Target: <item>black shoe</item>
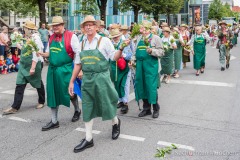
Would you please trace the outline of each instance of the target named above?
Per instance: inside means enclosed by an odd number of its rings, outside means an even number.
[[[204,70],[199,71],[203,74],[204,72]]]
[[[121,109],[121,113],[124,114],[126,114],[128,112],[129,108],[128,109],[128,104],[127,103],[123,105]]]
[[[159,116],[159,110],[155,110],[157,111],[153,111],[152,119],[153,118],[158,118]]]
[[[199,76],[199,73],[196,73],[196,76]]]
[[[42,127],[42,131],[47,131],[52,129],[60,127],[59,126],[59,122],[55,123],[57,124],[52,123],[52,121],[48,123],[47,122],[46,126],[44,126]]]
[[[153,114],[152,113],[151,110],[143,110],[143,111],[139,113],[138,117],[143,117],[149,115]]]
[[[118,124],[113,125],[112,130],[112,139],[114,140],[118,139],[118,138],[120,134],[120,130],[121,122],[119,118],[118,119]]]
[[[223,67],[221,67],[221,71],[224,71],[226,69]]]
[[[122,102],[118,103],[117,109],[118,108],[119,109],[120,107],[121,109],[124,104],[125,103]]]
[[[75,112],[72,118],[72,122],[75,122],[79,120],[81,113],[81,109],[80,112],[76,111]]]
[[[94,146],[93,139],[89,142],[85,139],[82,139],[79,145],[78,145],[74,148],[74,152],[77,153],[82,151],[86,149]]]
[[[231,64],[226,64],[226,69],[228,69],[230,65]]]

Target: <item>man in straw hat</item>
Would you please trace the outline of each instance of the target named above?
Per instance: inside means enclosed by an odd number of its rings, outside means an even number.
[[[73,59],[76,53],[80,51],[79,41],[76,35],[71,32],[64,29],[64,22],[61,16],[54,16],[52,22],[52,24],[48,24],[53,27],[54,34],[50,37],[48,46],[46,50],[46,53],[40,52],[41,55],[45,57],[49,57],[49,64],[47,76],[47,104],[51,109],[52,116],[51,121],[42,127],[42,131],[47,131],[51,129],[57,128],[59,127],[58,116],[58,111],[60,104],[65,106],[70,107],[70,97],[75,109],[75,111],[72,120],[74,122],[78,120],[81,113],[79,108],[77,96],[75,95],[70,96],[68,93],[68,87],[70,80],[72,72],[72,67]]]
[[[27,83],[30,83],[32,87],[37,89],[39,100],[38,98],[38,103],[39,103],[36,108],[39,109],[44,107],[45,99],[45,91],[44,86],[42,80],[41,73],[43,65],[43,58],[34,51],[30,54],[28,55],[29,50],[25,47],[25,45],[21,46],[19,40],[17,46],[20,50],[21,48],[20,69],[19,67],[16,83],[15,93],[14,97],[14,101],[11,107],[7,109],[3,112],[4,115],[17,113],[21,106],[24,94],[24,93]],[[37,29],[36,25],[31,21],[26,21],[24,25],[24,29],[26,34],[27,40],[27,41],[32,40],[36,44],[39,51],[43,51],[43,45],[41,41],[39,33],[35,33]]]
[[[157,90],[159,86],[159,57],[163,56],[164,53],[162,49],[162,42],[159,36],[152,34],[151,31],[152,23],[148,21],[144,20],[142,24],[141,29],[142,33],[141,34],[137,39],[135,45],[136,47],[133,53],[132,61],[136,61],[136,68],[135,89],[135,93],[136,99],[137,101],[142,100],[143,100],[143,110],[139,113],[138,117],[143,117],[152,114],[151,109],[151,103],[153,106],[153,113],[152,117],[156,119],[159,115],[159,111],[160,107],[158,103],[158,97]],[[128,65],[132,66],[132,62]]]
[[[159,29],[158,32],[158,33],[161,39],[163,36],[163,35],[162,31],[163,27],[168,27],[168,23],[164,22],[161,23],[163,24],[161,24]]]
[[[130,28],[126,25],[122,25],[120,28],[120,30],[125,38],[126,39],[130,38],[129,29]]]
[[[99,24],[99,29],[98,34],[104,37],[108,37],[109,33],[105,28],[105,26],[104,21],[100,20],[99,20],[98,24],[99,22],[98,26]]]
[[[121,108],[121,112],[122,114],[126,114],[128,111],[128,99],[130,88],[131,71],[130,70],[128,66],[128,62],[130,61],[132,55],[132,51],[130,47],[130,45],[129,45],[125,47],[123,51],[123,56],[117,61],[111,61],[111,78],[114,84],[116,91],[118,92],[119,100],[118,108]],[[110,29],[110,34],[109,38],[112,39],[112,42],[116,50],[120,50],[118,49],[124,44],[125,36],[123,39],[122,34],[119,29],[112,29],[111,31]]]
[[[221,71],[225,71],[225,65],[227,69],[229,68],[230,64],[230,50],[232,47],[232,42],[231,44],[232,36],[232,35],[230,31],[227,27],[227,23],[223,21],[222,20],[219,24],[219,25],[221,28],[217,31],[219,40],[217,48],[219,48],[219,59],[221,66]]]
[[[118,98],[118,94],[115,89],[110,77],[109,66],[109,60],[118,60],[122,55],[123,47],[120,47],[119,50],[116,50],[111,42],[107,37],[103,37],[97,34],[97,27],[95,18],[92,15],[86,16],[82,24],[86,32],[87,36],[80,44],[81,48],[81,53],[76,54],[75,61],[75,65],[71,80],[69,86],[69,94],[73,96],[73,91],[74,87],[73,83],[82,68],[83,73],[82,84],[82,93],[83,97],[82,101],[83,117],[83,121],[85,122],[86,132],[86,137],[74,148],[74,152],[80,152],[94,145],[93,141],[92,134],[93,119],[97,117],[102,117],[102,120],[112,120],[112,138],[113,140],[117,139],[120,133],[120,119],[117,118],[116,114]],[[127,46],[129,44],[129,40],[125,42]]]

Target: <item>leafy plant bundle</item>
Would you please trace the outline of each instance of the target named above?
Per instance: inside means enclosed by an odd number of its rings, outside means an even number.
[[[172,34],[175,39],[179,39],[179,33],[175,32],[172,33],[174,34]]]
[[[175,39],[170,39],[170,43],[173,44],[175,41]]]
[[[176,145],[172,144],[170,145],[172,146],[168,146],[164,148],[160,149],[158,147],[157,152],[155,155],[156,158],[166,158],[166,154],[169,154],[170,155],[172,151],[173,150],[178,149]]]
[[[184,45],[184,50],[188,51],[189,52],[193,51],[192,50],[192,47],[190,45],[186,45],[185,47]]]
[[[32,52],[38,52],[39,50],[36,43],[32,40],[27,40],[25,45],[24,46],[27,51],[27,52],[22,55],[25,56],[30,56],[28,55],[32,54]]]
[[[133,38],[136,36],[141,34],[140,30],[141,28],[141,26],[139,24],[135,23],[132,30],[130,37]]]

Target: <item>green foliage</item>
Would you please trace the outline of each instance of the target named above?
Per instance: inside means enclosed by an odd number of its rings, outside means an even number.
[[[220,0],[215,0],[210,4],[209,8],[209,12],[208,17],[210,19],[221,20],[222,17],[236,17],[238,20],[238,13],[233,12],[231,9],[230,5],[227,3],[224,4],[224,6]]]
[[[172,150],[178,149],[176,145],[172,144],[170,145],[172,146],[168,146],[164,148],[160,149],[158,147],[157,152],[155,155],[156,158],[163,158],[161,159],[166,158],[166,154],[169,154],[169,156],[172,152]]]
[[[78,6],[77,10],[74,11],[75,14],[89,15],[93,14],[95,15],[99,14],[99,9],[97,4],[95,0],[90,0],[86,1],[82,0],[77,0],[78,5],[76,6]]]

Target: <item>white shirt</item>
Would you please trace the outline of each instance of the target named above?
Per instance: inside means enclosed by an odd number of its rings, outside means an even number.
[[[108,62],[109,58],[110,60],[114,60],[114,58],[116,51],[110,39],[106,37],[102,37],[101,41],[99,45],[98,50],[101,52]],[[80,52],[77,52],[75,58],[75,64],[79,64],[81,63],[80,58],[80,54],[83,41],[84,43],[84,49],[82,50],[92,50],[96,49],[98,41],[99,40],[101,36],[98,34],[97,33],[90,44],[88,40],[87,37],[87,35],[80,44]]]
[[[80,49],[79,40],[78,38],[74,33],[71,39],[71,44],[70,42],[73,51],[75,54],[76,55],[78,53],[80,53],[81,47]],[[48,43],[48,47],[47,45],[46,52],[50,53],[49,52],[49,41]]]
[[[172,43],[171,44],[171,39],[175,40],[175,38],[171,35],[167,38],[163,36],[162,39],[163,44],[165,42],[169,43],[170,47],[172,45],[176,46],[176,42],[175,41]]]
[[[44,47],[40,37],[39,33],[35,33],[31,35],[31,39],[35,42],[40,52],[42,52]],[[38,62],[39,61],[44,62],[43,57],[41,55],[37,56],[35,51],[31,54],[33,54],[33,58],[32,59],[33,61]]]

